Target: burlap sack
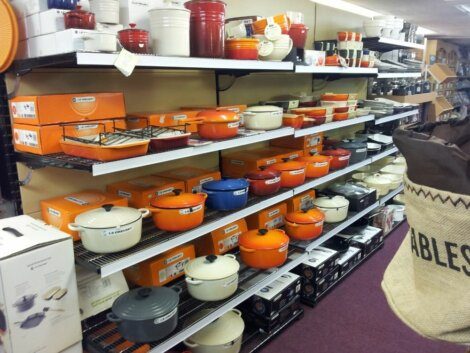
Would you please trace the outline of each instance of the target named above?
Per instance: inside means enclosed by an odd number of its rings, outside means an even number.
[[[410,225],[410,229],[403,243],[385,272],[382,286],[390,306],[399,318],[415,331],[426,337],[464,344],[470,344],[470,196],[455,194],[416,184],[405,177],[405,191],[406,213]]]

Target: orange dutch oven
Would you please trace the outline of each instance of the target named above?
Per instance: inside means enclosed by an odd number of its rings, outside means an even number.
[[[165,195],[152,200],[148,209],[153,213],[153,220],[157,228],[163,230],[176,232],[189,230],[198,226],[203,222],[205,201],[208,195],[204,193],[191,194],[193,193],[183,193],[180,189],[175,189],[172,194]]]
[[[201,138],[212,140],[231,138],[237,136],[240,123],[240,118],[237,113],[229,110],[208,110],[200,112],[194,119],[187,119],[198,124],[198,133]]]
[[[291,238],[299,240],[309,240],[314,239],[318,237],[322,234],[325,216],[321,210],[313,208],[309,210],[301,211],[297,211],[287,214],[285,220],[285,228],[287,233]]]
[[[242,261],[247,265],[254,268],[263,269],[267,269],[280,266],[286,262],[289,242],[289,238],[283,230],[277,229],[270,230],[264,229],[257,230],[251,230],[242,234],[239,239],[239,245]]]
[[[317,178],[325,176],[329,173],[330,166],[330,162],[332,158],[331,156],[325,156],[312,153],[310,156],[306,156],[300,157],[297,160],[301,162],[306,163],[306,178]]]
[[[267,169],[281,171],[281,187],[283,188],[287,187],[288,188],[297,187],[305,182],[306,174],[306,163],[297,161],[293,161],[288,158],[283,158],[283,162],[274,164]]]

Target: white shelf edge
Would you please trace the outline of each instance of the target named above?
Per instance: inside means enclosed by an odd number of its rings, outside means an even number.
[[[374,156],[372,156],[372,163],[377,161],[394,153],[398,152],[398,148],[394,147],[392,148]]]
[[[138,55],[139,59],[137,67],[144,68],[197,69],[219,69],[248,70],[273,71],[294,71],[294,64],[291,62],[279,62],[269,61],[247,60],[219,59],[184,57],[170,57],[150,55]],[[76,52],[78,66],[106,66],[113,67],[119,54],[107,53]]]
[[[378,68],[364,68],[350,67],[344,68],[346,67],[332,66],[312,66],[296,65],[295,70],[296,73],[301,73],[336,74],[346,75],[351,74],[349,75],[365,74],[374,75],[378,74]]]
[[[381,198],[380,199],[379,201],[380,205],[383,205],[388,201],[404,190],[404,185],[401,185],[401,186],[394,190],[393,190],[386,195]]]
[[[274,281],[281,276],[299,265],[307,258],[308,254],[307,251],[286,264],[274,270],[274,272],[267,276],[251,288],[235,298],[229,301],[193,325],[181,331],[169,339],[151,350],[150,353],[158,353],[165,352],[192,335],[229,311],[246,300],[260,290]]]
[[[425,45],[423,44],[414,43],[410,42],[402,41],[394,39],[382,37],[378,39],[380,44],[381,43],[399,46],[409,48],[423,50],[425,49]]]
[[[322,132],[328,131],[358,124],[374,120],[374,115],[367,115],[360,117],[354,118],[342,121],[338,121],[320,125],[304,129],[295,130],[294,137],[300,137],[317,133]]]
[[[223,150],[233,148],[265,141],[280,137],[289,136],[294,134],[294,128],[285,127],[275,130],[269,131],[255,135],[217,142],[205,146],[189,147],[165,152],[127,159],[93,165],[92,170],[93,177],[132,169],[180,159]]]
[[[381,73],[379,72],[377,77],[378,79],[393,78],[418,78],[422,76],[422,73],[420,72],[409,72],[385,73]]]
[[[403,119],[403,118],[419,114],[419,109],[416,109],[411,111],[397,114],[396,115],[388,116],[381,118],[376,119],[375,121],[375,125],[379,125],[385,123],[396,120]]]

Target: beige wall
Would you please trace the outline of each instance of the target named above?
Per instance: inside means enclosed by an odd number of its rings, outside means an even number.
[[[183,105],[212,105],[216,104],[215,81],[213,72],[140,70],[135,72],[130,78],[125,78],[115,70],[100,71],[94,70],[38,70],[23,77],[17,95],[77,92],[124,91],[126,99],[126,107],[128,112],[149,110],[160,111],[176,109]],[[96,188],[104,190],[106,184],[179,166],[190,165],[212,168],[218,167],[218,153],[206,155],[99,177],[92,177],[89,173],[52,168],[46,168],[33,171],[32,181],[21,189],[25,213],[38,216],[40,200],[88,188]],[[228,5],[227,12],[228,16],[238,16],[250,14],[271,15],[287,10],[304,11],[307,25],[314,29],[320,39],[334,38],[337,31],[344,29],[353,29],[361,24],[356,16],[339,12],[322,6],[316,6],[308,0],[285,1],[259,0],[226,0]],[[221,93],[221,104],[243,103],[254,104],[277,95],[312,91],[312,75],[304,75],[260,73],[238,78],[230,89]],[[364,97],[366,85],[366,79],[349,79],[329,82],[315,80],[315,94],[328,91],[335,92],[358,92]],[[20,164],[19,173],[22,179],[27,175],[28,169]],[[338,132],[342,136],[349,135],[357,128]],[[230,83],[231,78],[225,76],[221,81],[223,86]],[[314,31],[311,30],[308,42],[311,46]],[[8,85],[11,91],[14,83],[10,81]]]

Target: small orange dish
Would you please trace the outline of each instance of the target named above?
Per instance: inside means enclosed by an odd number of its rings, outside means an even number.
[[[291,111],[296,114],[304,114],[309,117],[313,117],[317,116],[318,117],[325,116],[327,113],[327,109],[324,107],[304,107],[300,108],[292,109]]]
[[[300,129],[302,126],[304,120],[304,116],[300,114],[284,114],[283,117],[283,126],[289,126],[294,128],[295,129]]]
[[[334,107],[334,112],[335,114],[340,113],[347,113],[349,111],[349,107],[347,106],[345,107]]]
[[[347,120],[349,117],[349,113],[345,112],[347,113],[335,113],[333,119],[333,121],[340,121]]]
[[[328,93],[322,95],[321,98],[322,101],[347,101],[349,97],[349,94],[336,94]]]

